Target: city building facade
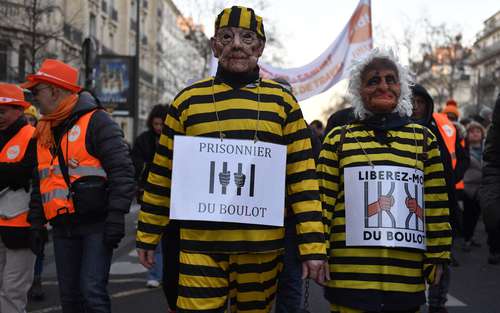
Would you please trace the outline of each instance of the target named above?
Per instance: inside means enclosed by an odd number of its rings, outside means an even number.
[[[44,58],[57,58],[80,69],[81,85],[86,83],[86,75],[90,75],[89,81],[94,83],[88,87],[94,89],[99,81],[96,76],[96,71],[85,71],[82,44],[86,38],[91,38],[93,49],[92,55],[117,56],[136,56],[136,32],[139,25],[139,72],[138,130],[144,130],[147,116],[152,106],[159,103],[166,104],[170,103],[175,95],[189,82],[204,77],[207,72],[207,51],[210,51],[208,41],[201,28],[191,23],[184,17],[171,0],[0,0],[0,13],[4,18],[0,19],[0,82],[22,82],[27,74],[36,70]],[[134,125],[133,120],[133,103],[126,103],[132,109],[126,114],[117,114],[113,109],[109,110],[122,128],[128,141],[132,141]],[[137,5],[139,5],[139,24],[137,18]]]

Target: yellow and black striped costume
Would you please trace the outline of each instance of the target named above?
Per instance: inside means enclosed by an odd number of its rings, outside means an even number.
[[[236,27],[251,30],[255,32],[259,38],[265,41],[266,39],[262,17],[256,15],[253,9],[240,6],[233,6],[233,7],[224,9],[217,17],[215,23],[215,30],[225,27]]]
[[[396,130],[389,130],[387,135],[389,139],[388,144],[382,144],[377,141],[373,130],[361,123],[356,122],[347,126],[347,131],[340,151],[339,146],[342,128],[338,127],[331,131],[325,140],[318,166],[318,172],[326,233],[328,240],[329,263],[332,280],[328,282],[325,294],[333,305],[332,312],[395,311],[417,310],[425,301],[425,277],[434,277],[435,264],[445,264],[449,262],[451,241],[447,192],[438,144],[434,135],[424,127],[416,124],[408,124]],[[344,168],[368,165],[368,157],[375,166],[379,165],[400,166],[412,168],[416,167],[424,172],[426,239],[427,251],[401,248],[369,247],[346,247],[346,236],[344,194],[344,176]],[[427,152],[425,156],[423,141],[427,137]]]
[[[257,81],[241,88],[234,88],[218,79],[210,78],[196,83],[180,92],[170,107],[146,185],[138,224],[137,243],[138,248],[153,249],[159,241],[163,229],[169,222],[169,202],[173,141],[175,133],[191,136],[219,137],[221,130],[227,138],[254,140],[256,126],[259,140],[287,146],[287,165],[286,170],[287,202],[297,219],[297,233],[300,255],[303,260],[324,258],[326,254],[320,201],[310,138],[311,133],[303,119],[300,108],[293,96],[279,84],[270,80]],[[205,297],[204,301],[207,312],[212,312],[225,298],[225,294],[214,290],[221,287],[221,279],[228,279],[239,271],[239,264],[228,264],[232,259],[222,255],[245,254],[258,263],[269,254],[278,257],[283,247],[284,227],[199,221],[182,221],[180,229],[181,263],[179,310],[204,310],[187,306],[196,303],[185,299]],[[274,261],[275,267],[253,265],[248,267],[255,275],[245,274],[246,284],[238,285],[248,292],[254,291],[264,293],[274,289],[275,279],[269,281],[267,271],[275,272],[280,263]],[[242,311],[266,312],[257,308],[267,307],[275,294],[266,299],[237,304],[243,307]],[[204,272],[205,278],[195,274],[207,266],[219,269],[207,268]],[[261,281],[259,276],[267,275],[266,281]],[[205,260],[211,260],[209,265]]]

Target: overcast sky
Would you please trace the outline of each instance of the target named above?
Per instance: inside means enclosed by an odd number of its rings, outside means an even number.
[[[267,19],[274,23],[285,49],[285,60],[288,66],[296,67],[306,64],[314,59],[328,47],[344,27],[357,5],[359,0],[268,0],[269,6],[264,12],[256,12],[264,17],[264,26]],[[482,28],[485,20],[500,10],[500,0],[492,0],[372,0],[372,21],[374,28],[374,34],[375,44],[388,45],[387,38],[402,36],[402,28],[409,23],[416,23],[424,17],[429,18],[434,24],[445,23],[463,33],[465,43],[473,44],[476,35]],[[302,102],[301,106],[307,121],[318,118],[331,98],[337,94],[345,93],[345,83],[340,83],[329,91],[325,93]],[[204,15],[202,22],[209,37],[213,34],[213,23],[215,16]],[[173,0],[185,15],[191,15],[185,0]],[[232,5],[248,5],[249,1],[227,1]]]

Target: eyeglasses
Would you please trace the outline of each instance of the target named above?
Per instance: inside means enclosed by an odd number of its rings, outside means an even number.
[[[218,31],[215,37],[217,41],[224,45],[228,45],[234,42],[235,37],[239,37],[240,41],[247,45],[253,44],[258,38],[255,32],[247,30],[236,30],[224,28]]]
[[[37,96],[40,91],[46,89],[51,88],[50,86],[46,86],[48,87],[36,88],[31,89],[31,92],[33,96]]]

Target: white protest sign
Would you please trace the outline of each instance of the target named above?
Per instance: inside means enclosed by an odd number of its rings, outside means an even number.
[[[182,220],[214,221],[279,226],[283,226],[284,218],[285,196],[286,146],[250,140],[221,139],[200,137],[175,136],[174,141],[170,212],[170,218]]]
[[[346,216],[346,246],[376,246],[413,248],[426,250],[424,199],[424,176],[422,171],[412,168],[393,166],[361,166],[357,167],[348,167],[344,169],[345,212]]]

